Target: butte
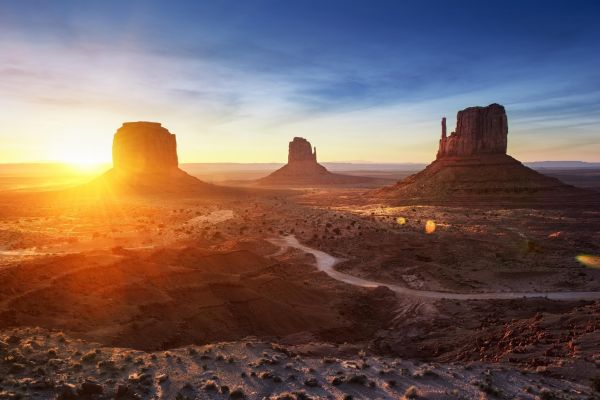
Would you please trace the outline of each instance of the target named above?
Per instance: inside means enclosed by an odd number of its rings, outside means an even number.
[[[316,146],[314,150],[309,141],[300,137],[295,137],[289,144],[288,159],[288,163],[264,178],[259,179],[256,183],[260,185],[269,186],[275,186],[302,187],[332,185],[346,185],[367,183],[375,180],[374,178],[354,176],[333,173],[317,162],[317,157]]]
[[[176,137],[159,123],[153,122],[125,122],[114,135],[112,151],[113,168],[105,173],[90,184],[118,193],[147,194],[184,194],[205,193],[219,191],[224,189],[204,182],[188,174],[179,168]]]
[[[423,170],[400,181],[393,185],[372,191],[371,195],[396,203],[404,203],[471,204],[476,203],[514,205],[522,204],[549,205],[579,205],[590,201],[595,203],[598,199],[592,192],[567,185],[557,179],[543,175],[525,166],[520,162],[507,154],[508,122],[505,108],[498,104],[492,104],[486,107],[470,107],[458,112],[455,131],[448,136],[446,130],[446,118],[442,118],[442,132],[436,159]]]

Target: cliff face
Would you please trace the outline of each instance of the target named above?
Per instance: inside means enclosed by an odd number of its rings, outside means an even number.
[[[177,144],[175,135],[171,133],[159,123],[147,122],[127,122],[122,125],[114,135],[112,153],[114,167],[90,183],[89,188],[94,190],[97,195],[103,196],[107,193],[111,196],[117,193],[122,194],[145,195],[159,195],[174,196],[195,194],[212,195],[227,193],[229,190],[205,183],[178,168]]]
[[[436,159],[447,157],[467,157],[488,154],[506,154],[507,148],[507,142],[508,126],[506,113],[504,107],[498,104],[492,104],[486,107],[470,107],[458,112],[457,119],[456,131],[447,136],[446,131],[445,117],[442,121],[442,134]]]
[[[312,146],[305,138],[296,137],[289,143],[288,160],[288,164],[301,161],[308,161],[316,163],[317,162],[316,155],[316,147],[313,152]]]
[[[305,186],[316,185],[345,184],[352,184],[368,182],[371,178],[351,176],[331,173],[323,166],[318,163],[316,149],[312,147],[309,141],[303,138],[296,137],[289,143],[288,152],[288,163],[281,168],[275,171],[266,177],[260,179],[257,183],[261,185]]]
[[[557,179],[548,177],[526,167],[517,160],[507,155],[507,140],[508,128],[506,112],[502,105],[492,104],[486,107],[470,107],[458,112],[456,131],[448,136],[446,132],[446,118],[442,119],[442,133],[436,160],[418,173],[410,176],[392,186],[382,188],[373,192],[374,196],[402,201],[431,202],[442,204],[450,204],[454,202],[463,202],[467,204],[489,204],[496,203],[517,204],[523,203],[540,204],[566,204],[570,202],[580,201],[582,197],[588,196],[588,192],[564,184]]]
[[[147,122],[129,122],[124,124],[117,131],[114,136],[112,154],[113,152],[113,165],[116,170],[125,172],[144,173],[157,173],[169,171],[178,167],[177,147],[175,135],[171,133],[159,123]]]

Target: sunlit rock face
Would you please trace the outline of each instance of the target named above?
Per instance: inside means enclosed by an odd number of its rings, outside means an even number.
[[[507,142],[508,126],[506,112],[503,106],[496,104],[492,104],[486,107],[470,107],[458,112],[457,119],[456,131],[447,136],[446,132],[445,117],[442,121],[442,134],[437,155],[438,159],[445,157],[468,157],[477,155],[492,154],[506,154],[507,148]]]
[[[89,186],[99,190],[99,194],[109,193],[111,195],[118,194],[151,195],[187,195],[194,194],[211,195],[216,194],[220,195],[228,191],[212,185],[207,184],[179,169],[178,162],[176,137],[159,123],[151,122],[125,122],[114,135],[112,153],[114,167],[92,182]]]
[[[177,145],[175,135],[171,133],[159,123],[151,122],[126,122],[117,131],[114,136],[112,153],[113,157],[113,165],[115,169],[121,172],[146,173],[158,173],[172,170],[178,167]]]

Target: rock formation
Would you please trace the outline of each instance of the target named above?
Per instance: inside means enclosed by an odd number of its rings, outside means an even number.
[[[350,184],[365,183],[373,181],[373,178],[344,175],[331,173],[323,166],[317,162],[317,155],[316,146],[314,150],[309,141],[300,137],[296,137],[289,143],[288,152],[288,163],[284,166],[266,177],[258,180],[257,184],[272,186],[303,186],[318,185],[341,184]]]
[[[452,132],[450,136],[446,136],[446,119],[442,118],[442,135],[437,155],[437,159],[445,157],[467,157],[476,155],[491,154],[506,154],[507,148],[507,142],[508,126],[506,113],[504,107],[498,104],[492,104],[486,107],[470,107],[458,112],[456,131]]]
[[[126,122],[117,131],[114,136],[112,152],[114,168],[133,173],[158,173],[178,167],[177,145],[175,135],[171,133],[159,123],[151,122]]]
[[[125,122],[114,135],[112,151],[113,161],[113,168],[93,182],[93,186],[107,189],[113,192],[130,192],[140,194],[175,194],[216,191],[217,187],[203,182],[181,170],[178,166],[178,161],[176,137],[158,122]]]
[[[313,151],[310,143],[305,138],[296,137],[289,143],[288,160],[288,164],[298,162],[307,161],[313,163],[317,163],[316,150],[316,146]]]
[[[586,196],[588,192],[565,184],[558,180],[541,174],[525,166],[515,159],[506,154],[507,148],[508,122],[504,107],[498,104],[492,104],[486,107],[470,107],[458,112],[456,130],[448,136],[446,132],[446,119],[442,118],[442,130],[436,160],[419,173],[410,176],[394,185],[374,191],[372,195],[403,201],[437,202],[447,204],[464,201],[471,202],[482,200],[487,203],[494,202],[512,203],[518,200],[540,203],[547,203],[558,199],[562,201],[577,200],[577,196]]]

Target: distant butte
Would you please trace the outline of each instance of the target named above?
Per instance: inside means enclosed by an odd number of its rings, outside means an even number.
[[[394,185],[373,191],[370,195],[399,202],[431,202],[449,204],[456,202],[478,202],[493,203],[502,202],[509,204],[522,201],[543,204],[562,202],[577,202],[592,193],[565,184],[557,179],[545,176],[527,167],[507,154],[508,121],[505,108],[498,104],[492,104],[486,107],[470,107],[458,112],[455,131],[448,135],[446,129],[446,118],[442,119],[441,135],[436,159],[422,171],[408,177]]]
[[[273,186],[300,186],[323,185],[350,184],[357,184],[369,182],[374,180],[373,178],[353,176],[331,173],[323,166],[317,162],[317,155],[316,146],[314,150],[309,141],[300,137],[295,137],[289,142],[288,153],[288,163],[279,169],[267,176],[257,181],[258,185]]]

